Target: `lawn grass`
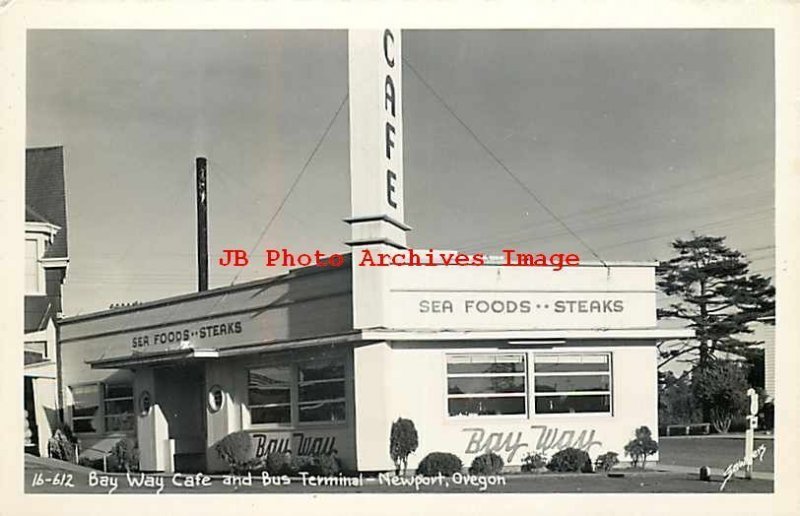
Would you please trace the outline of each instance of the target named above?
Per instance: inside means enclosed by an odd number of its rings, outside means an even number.
[[[678,437],[668,438],[662,437],[659,441],[659,464],[697,467],[706,466],[723,470],[729,465],[743,458],[745,441],[741,438],[728,438]],[[768,439],[755,439],[755,449],[763,444],[767,447],[762,461],[754,461],[754,471],[769,472],[774,472],[774,440]]]

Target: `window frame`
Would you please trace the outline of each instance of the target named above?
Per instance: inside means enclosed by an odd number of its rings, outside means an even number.
[[[105,434],[104,404],[102,399],[103,387],[102,382],[90,382],[70,385],[68,387],[71,399],[70,412],[70,422],[73,432],[77,435],[101,435]],[[91,416],[76,416],[75,413],[76,400],[74,390],[76,388],[92,387],[96,387],[97,413]],[[76,430],[76,420],[98,420],[99,422],[95,431],[91,432]]]
[[[247,368],[246,384],[247,396],[245,406],[247,414],[247,423],[250,428],[265,429],[284,429],[291,428],[295,418],[293,400],[295,395],[296,385],[296,373],[292,365],[283,365],[264,364]],[[260,369],[287,369],[289,373],[289,378],[286,383],[289,391],[289,401],[285,403],[278,403],[251,405],[250,400],[251,393],[250,382],[250,378],[251,372]],[[285,422],[264,422],[254,423],[252,417],[252,408],[261,408],[282,407],[289,406],[289,421]]]
[[[29,241],[35,244],[35,251],[36,255],[33,261],[33,265],[35,269],[36,284],[32,289],[27,280],[29,274],[26,268],[25,274],[25,282],[24,286],[26,295],[44,295],[46,290],[45,285],[46,280],[44,270],[41,260],[44,253],[44,238],[39,235],[26,235],[25,264],[27,268],[29,260],[27,253],[27,245]]]
[[[262,363],[249,366],[246,371],[245,384],[247,391],[247,398],[242,411],[243,428],[257,430],[288,430],[300,428],[308,428],[347,425],[351,417],[350,413],[352,391],[350,386],[352,373],[347,356],[331,356],[302,360],[291,363]],[[288,404],[270,404],[269,406],[289,405],[290,409],[290,421],[282,423],[253,423],[250,401],[249,375],[251,371],[265,368],[288,368],[290,372],[290,400]],[[321,402],[344,403],[344,418],[336,421],[300,421],[300,406],[315,404]],[[343,386],[343,397],[300,402],[300,388],[306,384],[341,382]],[[300,381],[300,369],[305,366],[313,366],[321,363],[342,366],[342,377],[320,380]]]
[[[529,400],[529,413],[536,418],[591,417],[614,417],[614,380],[613,351],[549,351],[531,352],[531,362],[530,375],[532,387]],[[554,372],[536,373],[535,369],[537,356],[571,356],[602,355],[607,357],[608,369],[604,371]],[[577,412],[536,412],[536,398],[551,396],[593,396],[609,396],[609,409],[605,411]],[[608,390],[602,391],[572,391],[536,392],[536,376],[608,376]]]
[[[493,419],[512,420],[526,420],[530,418],[529,393],[530,382],[529,377],[529,360],[527,352],[513,351],[492,350],[488,351],[445,352],[443,361],[444,375],[444,413],[446,421],[480,421]],[[448,358],[458,356],[479,356],[481,355],[509,355],[522,357],[523,371],[518,373],[449,373],[448,368]],[[451,399],[476,398],[499,398],[497,397],[524,398],[524,413],[518,414],[484,414],[450,415],[449,404]],[[470,377],[474,378],[483,377],[489,378],[504,377],[522,377],[524,384],[522,393],[483,393],[449,394],[449,381],[451,377],[456,378]]]
[[[70,392],[71,402],[69,409],[70,423],[74,433],[83,436],[103,436],[124,435],[128,436],[137,434],[137,416],[135,404],[135,390],[133,382],[100,382],[84,382],[68,385],[67,388]],[[107,418],[118,417],[125,413],[115,414],[108,414],[106,410],[106,402],[130,399],[132,406],[132,410],[130,414],[131,419],[134,423],[132,428],[128,430],[108,430]],[[96,387],[98,407],[96,415],[91,416],[75,416],[74,412],[75,408],[75,398],[73,390],[74,388]],[[121,386],[119,385],[130,386],[132,395],[129,397],[124,397],[106,398],[106,391],[108,387]],[[75,420],[93,420],[95,419],[99,421],[96,430],[92,432],[78,431],[75,428]]]
[[[118,382],[110,383],[102,382],[102,409],[103,433],[123,433],[128,434],[136,431],[136,424],[135,395],[133,383]],[[134,426],[130,429],[116,430],[108,430],[108,418],[123,418],[125,414],[129,414],[131,420]],[[131,412],[115,413],[109,414],[106,406],[107,402],[124,401],[130,399],[131,407]],[[127,396],[107,397],[108,388],[122,386],[130,387],[131,395]]]
[[[295,369],[296,399],[296,425],[303,426],[339,425],[346,424],[348,420],[347,385],[348,376],[346,360],[336,357],[332,357],[326,361],[332,365],[341,365],[342,369],[342,376],[339,378],[333,378],[321,380],[314,380],[300,381],[300,371],[303,366],[313,366],[317,361],[310,361],[300,362],[294,365]],[[343,419],[334,421],[323,420],[309,421],[302,421],[300,418],[300,406],[316,404],[314,403],[342,403],[344,406],[344,415]],[[343,390],[343,397],[320,400],[304,401],[300,402],[300,389],[304,386],[332,382],[341,382]]]

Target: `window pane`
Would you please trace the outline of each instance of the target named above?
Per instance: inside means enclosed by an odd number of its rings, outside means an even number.
[[[105,401],[105,415],[111,415],[133,413],[133,399],[126,399],[128,400],[123,400]]]
[[[74,432],[79,433],[90,433],[97,432],[97,430],[94,419],[73,419],[73,428]]]
[[[133,389],[132,385],[128,384],[107,384],[105,387],[105,398],[123,398],[127,397],[132,398],[133,396]]]
[[[289,386],[291,378],[290,368],[260,368],[258,369],[253,369],[249,371],[249,387],[255,387]]]
[[[447,372],[450,374],[466,374],[503,373],[524,372],[524,355],[496,354],[475,354],[473,355],[447,355]]]
[[[540,414],[555,413],[607,412],[610,412],[610,395],[589,395],[587,396],[536,396],[535,401],[535,411]]]
[[[71,389],[73,396],[73,401],[76,408],[92,407],[97,408],[99,404],[99,392],[98,385],[93,385],[77,386],[71,387]]]
[[[327,402],[308,404],[299,406],[299,419],[301,422],[324,421],[345,421],[345,401]]]
[[[37,240],[25,240],[25,247],[26,256],[25,263],[25,284],[26,292],[37,292],[39,289],[39,276],[38,272],[39,268],[38,260],[39,258],[38,253]]]
[[[525,393],[525,380],[524,376],[506,376],[504,377],[452,377],[448,378],[448,394],[498,393],[510,393],[514,392]]]
[[[114,416],[106,417],[106,432],[113,432],[130,431],[134,430],[135,420],[132,414],[127,414],[119,416]]]
[[[568,354],[559,354],[557,355],[535,355],[534,360],[534,372],[587,372],[604,371],[606,372],[610,370],[610,357],[606,354],[586,354],[582,355]]]
[[[289,423],[291,419],[291,413],[290,406],[273,407],[255,407],[250,409],[251,423],[255,424],[270,423]]]
[[[299,398],[300,402],[309,401],[324,400],[341,398],[345,398],[345,386],[344,381],[339,380],[302,385],[299,388]]]
[[[344,368],[344,364],[340,363],[332,363],[334,364],[318,365],[306,365],[299,368],[299,381],[302,382],[318,380],[339,379],[343,379],[345,375]]]
[[[518,397],[514,397],[498,397],[476,398],[450,398],[448,401],[449,416],[470,415],[502,415],[525,414],[525,396]]]
[[[575,392],[598,391],[610,391],[610,375],[563,376],[535,375],[535,392]]]
[[[290,403],[290,391],[288,387],[284,388],[268,389],[255,389],[251,388],[249,391],[249,405],[264,405],[275,404]]]

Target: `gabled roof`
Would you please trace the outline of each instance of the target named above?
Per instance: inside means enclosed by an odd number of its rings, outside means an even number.
[[[26,150],[26,222],[45,222],[61,227],[53,241],[44,254],[44,258],[68,258],[67,243],[67,231],[66,200],[63,158],[63,150],[61,146],[52,147],[32,148]]]

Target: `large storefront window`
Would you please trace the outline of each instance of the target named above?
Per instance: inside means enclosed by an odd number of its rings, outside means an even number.
[[[589,353],[583,354],[561,353],[559,354],[535,354],[533,359],[534,379],[534,413],[539,414],[572,413],[611,413],[611,359],[608,353]]]
[[[526,415],[526,370],[524,354],[464,354],[462,355],[447,355],[448,411],[450,416]]]
[[[325,364],[310,364],[298,366],[298,409],[300,422],[336,422],[345,420],[345,371],[344,364],[340,362]]]
[[[248,405],[252,424],[266,424],[270,423],[287,424],[291,423],[291,369],[287,367],[269,367],[249,370]]]
[[[135,422],[133,402],[133,389],[131,384],[107,384],[97,383],[69,387],[73,397],[72,416],[72,422],[74,433],[131,432],[135,430]]]

